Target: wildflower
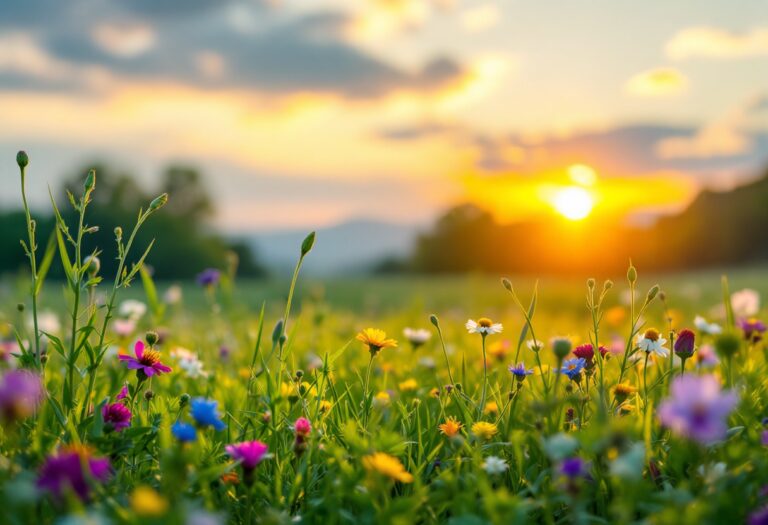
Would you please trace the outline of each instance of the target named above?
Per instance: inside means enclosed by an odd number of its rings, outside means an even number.
[[[405,328],[403,332],[404,336],[409,342],[414,350],[418,348],[428,342],[432,335],[431,332],[425,329],[421,329]]]
[[[244,471],[247,473],[254,470],[266,457],[268,452],[268,445],[259,441],[250,441],[227,445],[225,448],[226,451],[234,460],[239,461]]]
[[[434,387],[430,389],[429,394],[430,397],[439,398],[440,394],[440,389],[436,387]]]
[[[399,459],[382,452],[376,452],[362,458],[362,462],[365,469],[370,472],[375,472],[395,481],[399,481],[403,483],[409,483],[413,482],[413,477],[410,473],[406,471]]]
[[[647,353],[654,353],[662,357],[667,357],[668,353],[668,349],[663,346],[667,341],[663,338],[662,338],[657,330],[652,328],[647,330],[646,330],[644,334],[638,335],[637,344],[641,350]]]
[[[208,268],[199,273],[196,278],[196,282],[201,286],[208,288],[212,287],[218,284],[221,276],[221,272],[217,269],[212,268]]]
[[[697,315],[694,319],[694,326],[701,332],[705,334],[712,335],[720,334],[722,331],[722,327],[715,323],[710,323],[703,317]]]
[[[177,439],[183,443],[196,441],[196,430],[194,426],[190,424],[180,421],[178,421],[172,425],[171,429],[172,433]]]
[[[478,319],[477,321],[470,319],[464,324],[469,333],[478,333],[484,336],[501,333],[503,329],[502,323],[493,323],[491,319],[483,317]]]
[[[484,408],[483,413],[486,414],[494,414],[498,413],[498,404],[494,401],[489,401]]]
[[[222,483],[226,484],[235,485],[239,484],[240,480],[239,476],[238,476],[237,472],[233,471],[229,471],[222,474],[219,479]]]
[[[180,303],[182,299],[182,290],[180,286],[176,285],[171,285],[166,291],[163,296],[164,302],[171,305]]]
[[[710,368],[716,366],[719,362],[713,345],[706,344],[701,346],[696,353],[696,359],[698,363],[698,366]]]
[[[119,401],[127,398],[129,394],[129,389],[127,384],[124,384],[119,393],[117,395],[115,399]]]
[[[510,349],[510,343],[506,340],[502,340],[489,345],[487,352],[489,356],[493,358],[500,363],[504,361]]]
[[[637,392],[637,388],[629,384],[625,383],[621,383],[614,386],[614,395],[617,401],[621,403],[626,400],[629,396],[633,395]]]
[[[490,475],[495,475],[502,474],[508,469],[508,465],[504,459],[494,456],[490,456],[482,463],[482,468]]]
[[[107,403],[102,408],[102,417],[107,429],[120,432],[126,428],[130,427],[132,415],[131,410],[121,402],[115,403]]]
[[[119,355],[119,360],[126,362],[128,369],[135,369],[140,378],[144,375],[144,378],[151,377],[156,374],[160,375],[163,373],[169,373],[173,370],[160,362],[160,353],[153,349],[145,349],[145,343],[140,340],[135,343],[134,348],[135,358],[124,354]]]
[[[587,368],[592,368],[595,352],[592,344],[586,343],[578,346],[573,350],[573,354],[577,357],[585,360]],[[608,349],[601,344],[598,348],[600,355],[604,357],[608,353]]]
[[[218,402],[214,400],[208,400],[201,397],[191,399],[191,414],[198,426],[203,427],[211,426],[218,431],[223,430],[227,426],[221,421],[218,409]]]
[[[142,485],[135,488],[131,494],[129,499],[132,510],[139,516],[146,517],[156,517],[164,515],[168,509],[169,505],[167,500],[150,487]]]
[[[438,426],[439,431],[444,435],[449,438],[456,436],[460,432],[462,425],[459,421],[452,417],[448,417],[445,422],[439,425]]]
[[[47,310],[38,313],[38,327],[39,331],[45,333],[58,334],[61,330],[61,324],[59,318],[54,312]],[[29,325],[34,330],[32,319],[30,316]]]
[[[375,395],[373,399],[373,403],[375,406],[382,407],[389,405],[391,397],[389,393],[385,391],[380,391]]]
[[[566,337],[556,337],[551,340],[551,345],[554,353],[558,359],[564,359],[571,351],[572,347],[572,343],[570,339]]]
[[[145,315],[147,308],[146,304],[140,301],[131,299],[127,299],[121,303],[118,312],[122,318],[136,321]]]
[[[58,499],[65,495],[65,491],[70,490],[82,500],[87,500],[90,494],[89,480],[105,483],[109,477],[111,469],[109,459],[93,457],[90,450],[84,447],[68,447],[62,449],[54,455],[48,457],[41,468],[37,481],[38,487],[51,493]]]
[[[303,417],[299,417],[295,422],[294,427],[296,435],[299,435],[305,437],[309,435],[311,431],[311,425],[310,421]]]
[[[738,399],[737,394],[731,391],[722,392],[719,380],[714,376],[691,376],[687,375],[676,377],[670,388],[671,396],[662,402],[658,410],[658,415],[662,424],[677,434],[694,440],[704,444],[715,442],[724,438],[727,431],[726,419],[737,403]]]
[[[207,377],[209,373],[203,369],[204,365],[199,359],[197,354],[181,347],[176,347],[171,352],[171,356],[178,360],[179,366],[185,373],[186,377],[190,378]]]
[[[533,374],[533,369],[526,370],[525,365],[521,362],[514,366],[509,366],[508,368],[509,372],[513,375],[516,381],[520,383],[524,381],[526,376]]]
[[[26,418],[34,414],[44,397],[44,390],[40,377],[35,373],[25,370],[10,370],[0,378],[0,420],[8,422]]]
[[[371,328],[366,328],[356,335],[356,339],[368,346],[370,354],[374,356],[381,350],[387,348],[392,348],[397,347],[397,341],[386,337],[386,334],[383,330]]]
[[[677,339],[674,344],[674,351],[677,356],[683,359],[691,358],[695,350],[695,335],[690,329],[683,329],[678,334]]]
[[[116,318],[113,322],[113,329],[116,334],[121,337],[127,337],[131,335],[136,330],[137,324],[134,319],[126,319]]]
[[[747,519],[747,525],[768,525],[768,504],[750,513]]]
[[[498,429],[496,425],[492,423],[483,421],[480,421],[473,424],[471,428],[472,433],[477,437],[481,439],[486,441],[491,439],[498,433]]]
[[[564,361],[560,372],[566,375],[573,381],[578,383],[581,378],[581,373],[587,362],[582,358],[574,358]]]
[[[412,378],[409,378],[404,381],[399,383],[397,388],[403,392],[413,392],[418,388],[418,384],[416,380]]]
[[[543,349],[544,345],[544,342],[542,341],[535,340],[531,339],[526,342],[526,346],[531,350],[535,352],[538,352]]]
[[[762,339],[762,335],[766,330],[766,325],[761,321],[755,318],[751,318],[747,319],[742,319],[738,321],[739,326],[743,331],[745,340],[754,343],[758,342]]]
[[[567,458],[562,461],[558,469],[561,474],[572,480],[586,476],[587,470],[585,462],[580,457],[574,457],[570,458]]]
[[[731,295],[731,304],[734,315],[742,317],[748,317],[756,315],[759,311],[760,307],[760,298],[757,291],[750,289],[742,289],[742,290],[735,292]]]
[[[330,401],[326,400],[321,400],[323,401],[320,401],[319,409],[320,413],[326,414],[330,411],[332,407],[332,403]]]

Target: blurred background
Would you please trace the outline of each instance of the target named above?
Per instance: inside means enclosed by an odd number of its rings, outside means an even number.
[[[206,267],[223,267],[234,250],[242,275],[265,276],[289,272],[306,231],[318,229],[318,241],[305,269],[317,276],[381,273],[448,273],[471,272],[587,275],[624,270],[630,257],[640,269],[660,271],[762,264],[768,257],[768,14],[763,1],[667,1],[317,0],[3,0],[0,11],[0,272],[15,272],[26,263],[18,240],[24,231],[15,154],[21,148],[29,152],[28,191],[43,240],[50,234],[52,222],[48,187],[66,209],[65,187],[78,191],[86,171],[95,166],[99,178],[90,223],[102,227],[92,241],[105,250],[104,265],[110,265],[114,226],[130,226],[138,209],[162,190],[171,193],[169,205],[149,223],[140,242],[158,238],[149,261],[160,279],[188,278]]]

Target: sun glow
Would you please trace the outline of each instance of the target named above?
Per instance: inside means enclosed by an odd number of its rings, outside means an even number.
[[[590,213],[594,206],[594,199],[590,192],[583,188],[574,186],[569,186],[563,188],[556,193],[553,198],[552,203],[556,211],[569,220],[577,221],[586,218]]]

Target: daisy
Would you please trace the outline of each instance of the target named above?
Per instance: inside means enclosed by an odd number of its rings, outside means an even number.
[[[508,465],[504,459],[494,456],[490,456],[482,463],[482,468],[490,475],[495,475],[502,474],[508,469]]]
[[[405,328],[403,334],[409,342],[414,350],[421,346],[430,340],[431,336],[432,336],[431,332],[425,329],[421,329]]]
[[[535,352],[538,352],[543,349],[544,345],[545,344],[541,341],[531,339],[526,342],[526,346],[531,350]]]
[[[662,357],[667,357],[669,350],[663,346],[667,341],[666,339],[662,338],[657,330],[652,328],[647,330],[646,330],[644,334],[638,335],[637,342],[638,347],[643,351],[647,353],[654,353]]]
[[[503,329],[502,323],[493,323],[491,319],[483,317],[478,319],[477,321],[470,319],[464,324],[469,333],[478,333],[484,336],[488,335],[501,333]]]

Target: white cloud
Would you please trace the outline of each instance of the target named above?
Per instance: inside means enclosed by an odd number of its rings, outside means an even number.
[[[460,21],[463,28],[467,31],[471,33],[481,32],[494,26],[500,21],[501,15],[496,5],[492,4],[487,4],[470,8],[462,12],[460,16]]]
[[[687,78],[680,72],[673,68],[658,68],[642,72],[634,76],[627,81],[625,88],[628,93],[639,96],[665,96],[676,95],[684,92],[687,86]]]
[[[666,45],[666,52],[669,57],[676,60],[680,60],[693,57],[716,58],[722,59],[735,58],[742,58],[755,56],[768,55],[768,28],[758,27],[742,33],[735,33],[719,28],[702,26],[683,29],[676,34]]]
[[[116,56],[126,58],[138,56],[152,49],[155,43],[155,34],[150,26],[143,24],[101,24],[92,29],[91,36],[95,44],[105,51]]]

